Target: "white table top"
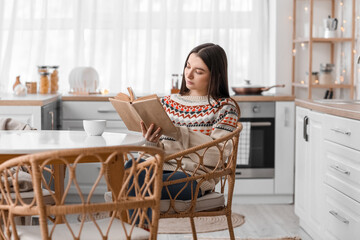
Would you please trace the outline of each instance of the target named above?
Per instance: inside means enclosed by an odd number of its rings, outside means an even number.
[[[64,130],[40,131],[30,130],[28,131],[0,131],[0,154],[26,154],[45,151],[77,148],[96,147],[124,145],[140,145],[144,143],[144,139],[141,134],[133,133],[122,133],[104,132],[102,136],[88,136],[85,131],[62,131]]]

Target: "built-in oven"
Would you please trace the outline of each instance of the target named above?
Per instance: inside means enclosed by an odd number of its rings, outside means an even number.
[[[236,174],[236,178],[274,178],[275,146],[275,102],[238,102],[241,110],[241,116],[239,121],[243,123],[244,127],[243,131],[240,133],[241,135],[238,148],[238,152]],[[245,158],[244,157],[244,152],[246,151]]]

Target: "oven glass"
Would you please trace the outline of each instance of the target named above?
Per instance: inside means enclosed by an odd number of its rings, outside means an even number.
[[[274,159],[275,137],[275,133],[274,118],[243,118],[239,121],[244,122],[250,122],[251,124],[250,139],[250,143],[249,162],[247,165],[239,164],[238,163],[237,168],[274,168]]]

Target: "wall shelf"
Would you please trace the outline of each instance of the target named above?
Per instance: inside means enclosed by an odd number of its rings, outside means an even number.
[[[346,89],[346,98],[354,99],[355,88],[354,84],[355,68],[355,35],[356,5],[355,0],[347,0],[346,6],[349,12],[344,13],[344,7],[345,3],[339,0],[324,1],[320,0],[311,0],[305,1],[306,7],[304,7],[304,0],[293,0],[293,42],[292,73],[292,95],[306,91],[307,99],[313,99],[313,93],[312,89]],[[336,72],[335,79],[333,79],[334,84],[310,84],[312,81],[312,74],[307,74],[305,83],[301,83],[297,79],[303,79],[306,73],[313,73],[320,64],[316,65],[319,63],[330,63],[335,65],[335,69],[332,73]],[[329,15],[333,18],[338,18],[338,29],[335,35],[342,37],[328,38],[324,38],[324,32],[317,32],[321,21],[322,20]],[[347,28],[345,32],[342,24],[347,17]],[[297,54],[303,54],[298,61]],[[344,84],[336,84],[335,82],[344,82]],[[303,28],[303,33],[298,34],[297,31],[300,32]],[[325,1],[326,9],[322,7]],[[316,10],[313,4],[317,4]],[[340,62],[342,64],[335,64],[336,62]],[[327,15],[325,10],[329,10]],[[296,88],[300,90],[295,92]],[[339,51],[340,48],[345,50]],[[343,74],[341,69],[344,69]],[[298,51],[295,49],[302,49]]]

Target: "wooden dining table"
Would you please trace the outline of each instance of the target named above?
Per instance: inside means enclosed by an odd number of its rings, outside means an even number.
[[[100,136],[88,136],[85,131],[50,130],[30,130],[26,131],[20,130],[8,130],[6,131],[0,131],[0,164],[15,157],[27,154],[56,150],[73,149],[82,148],[99,147],[128,145],[142,145],[145,141],[142,135],[137,133],[127,132],[120,133],[116,132],[105,132]],[[63,165],[54,165],[54,184],[55,196],[60,199],[64,190],[64,185],[65,169]]]

